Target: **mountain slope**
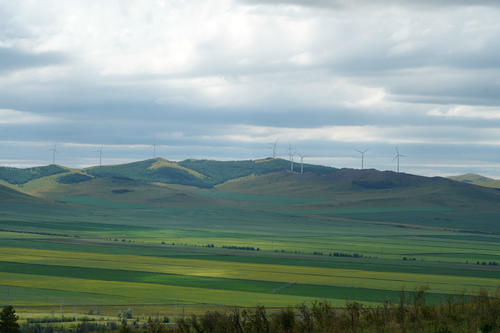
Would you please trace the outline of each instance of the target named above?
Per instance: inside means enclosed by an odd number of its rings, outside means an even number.
[[[30,202],[35,200],[36,199],[24,193],[15,190],[9,187],[2,185],[0,185],[0,201],[3,202]]]
[[[210,188],[216,185],[232,179],[247,176],[253,174],[260,175],[278,171],[287,170],[290,168],[290,162],[280,159],[272,159],[232,161],[194,160],[190,159],[179,162],[174,162],[159,158],[137,162],[112,166],[93,167],[84,170],[86,173],[95,177],[122,177],[139,181],[148,182],[156,182],[170,184],[176,184],[194,186],[202,188]],[[331,172],[336,169],[320,166],[308,165],[304,165],[305,171],[321,174]],[[300,164],[295,164],[297,168]]]
[[[190,159],[179,162],[180,165],[205,175],[208,178],[204,181],[211,185],[217,185],[232,179],[248,176],[252,174],[261,175],[290,169],[290,162],[282,159],[278,159],[266,158],[268,159],[235,161],[196,160]],[[308,164],[304,164],[305,171],[320,174],[326,174],[337,169],[333,168]],[[300,170],[300,164],[295,163],[295,171]]]
[[[307,217],[313,216],[335,221],[348,221],[354,223],[376,223],[389,224],[404,227],[425,227],[493,233],[500,233],[500,191],[470,184],[462,183],[439,177],[432,178],[392,172],[388,171],[342,169],[325,175],[306,174],[302,175],[286,172],[281,172],[254,177],[247,177],[233,180],[218,186],[217,190],[224,193],[226,197],[235,196],[240,198],[244,194],[248,200],[258,200],[263,197],[276,198],[296,197],[299,202],[292,206],[276,206],[274,210]]]
[[[84,169],[86,173],[95,177],[119,177],[138,181],[154,183],[153,182],[176,184],[188,185],[200,187],[206,187],[210,186],[203,180],[204,176],[196,172],[183,167],[174,162],[172,162],[159,158],[119,165],[95,167]]]
[[[3,180],[11,184],[21,185],[33,180],[57,174],[67,172],[68,170],[67,168],[56,165],[50,165],[46,166],[22,169],[18,168],[4,167],[0,167],[0,180]]]
[[[476,174],[463,174],[465,175],[453,176],[447,177],[450,179],[461,182],[478,185],[483,187],[500,188],[500,180],[493,179],[491,178]]]
[[[242,193],[264,193],[276,195],[296,195],[300,196],[311,195],[328,198],[338,198],[350,197],[354,200],[363,198],[363,203],[366,204],[366,198],[372,198],[380,201],[386,200],[414,202],[455,206],[460,204],[468,206],[475,205],[485,202],[489,204],[497,204],[500,200],[500,192],[493,189],[489,189],[470,184],[462,183],[440,177],[427,177],[389,171],[380,171],[372,169],[359,170],[353,169],[339,169],[326,174],[307,174],[302,175],[285,172],[272,173],[258,177],[236,179],[221,185],[217,186],[217,190]]]
[[[229,214],[231,219],[240,220],[249,213],[235,213],[234,209],[239,208],[260,212],[273,224],[275,214],[288,216],[292,219],[318,218],[336,221],[340,220],[356,223],[386,223],[401,226],[420,226],[500,233],[500,191],[439,177],[427,177],[370,169],[340,169],[304,164],[304,174],[289,171],[290,162],[280,159],[271,159],[239,161],[186,160],[178,163],[158,158],[121,165],[96,167],[80,170],[64,169],[48,176],[36,178],[18,186],[24,192],[53,201],[60,201],[81,206],[118,207],[138,207],[145,212],[156,207],[184,207],[185,211],[197,210],[203,216]],[[206,207],[221,211],[215,213]]]

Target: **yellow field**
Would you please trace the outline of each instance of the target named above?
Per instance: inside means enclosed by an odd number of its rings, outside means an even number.
[[[405,273],[393,273],[346,269],[242,263],[192,259],[165,258],[129,255],[102,254],[79,252],[44,250],[23,249],[22,253],[13,248],[0,248],[0,257],[8,258],[12,262],[93,268],[113,269],[170,274],[249,280],[261,280],[284,283],[301,283],[317,285],[376,289],[399,291],[402,287],[411,290],[423,285],[429,286],[431,292],[437,293],[452,294],[464,292],[468,294],[476,294],[481,287],[493,292],[500,286],[500,279],[472,277]],[[23,281],[32,279],[13,279],[6,275],[2,275],[2,284],[25,286]],[[213,302],[209,295],[213,293],[215,304],[226,293],[219,290],[208,293],[197,291],[205,295],[204,302]],[[240,300],[240,305],[253,305],[245,300],[249,298],[245,296],[234,296],[235,291],[231,291],[235,300]],[[141,285],[146,293],[151,284]],[[88,279],[83,285],[90,286],[97,282],[93,281],[89,284]],[[274,297],[270,297],[267,302],[274,304]],[[191,292],[183,289],[182,293],[187,295]],[[120,289],[124,285],[119,283]]]

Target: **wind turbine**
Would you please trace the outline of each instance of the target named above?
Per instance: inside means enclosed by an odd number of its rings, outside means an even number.
[[[53,148],[49,149],[50,152],[51,150],[53,154],[52,163],[54,165],[55,165],[56,151],[57,153],[56,143],[55,145],[54,143]]]
[[[103,166],[102,165],[102,155],[103,147],[101,144],[101,146],[97,151],[99,154],[99,167]]]
[[[291,164],[290,169],[292,173],[294,170],[294,162],[293,157],[294,159],[294,154],[291,144],[289,144],[289,159]]]
[[[302,154],[298,154],[299,158],[300,156],[301,170],[301,176],[303,173],[303,160],[305,156]]]
[[[396,153],[393,159],[394,160],[392,161],[397,160],[397,173],[399,173],[400,169],[400,157],[408,157],[405,155],[403,155],[399,153],[399,150],[397,146],[396,149],[395,147]]]
[[[153,145],[153,157],[156,158],[156,149],[157,145],[155,142]]]
[[[272,158],[274,159],[276,158],[276,154],[278,139],[277,139],[272,143],[270,143],[270,144],[272,148]]]
[[[361,168],[363,171],[364,167],[364,157],[365,153],[369,150],[367,149],[366,149],[362,151],[360,150],[356,150],[357,152],[361,154]]]

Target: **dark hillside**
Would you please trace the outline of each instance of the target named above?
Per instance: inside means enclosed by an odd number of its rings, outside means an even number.
[[[440,177],[427,177],[389,171],[380,171],[372,169],[361,170],[357,169],[330,169],[333,171],[323,174],[315,174],[306,171],[304,175],[288,172],[276,172],[249,179],[244,178],[235,180],[227,184],[223,184],[217,187],[223,191],[285,195],[332,197],[338,198],[342,197],[362,200],[365,205],[368,198],[384,200],[390,199],[399,202],[403,201],[454,206],[460,205],[469,206],[487,203],[496,205],[500,203],[500,191],[469,184],[463,183]]]
[[[36,199],[28,195],[10,188],[6,186],[2,185],[0,185],[0,201],[5,202],[15,201],[18,202],[28,202],[32,200],[36,200]]]
[[[122,177],[138,181],[188,185],[200,187],[206,187],[210,186],[204,180],[202,175],[180,166],[177,163],[158,158],[126,164],[110,166],[94,167],[84,170],[89,174],[96,177]]]
[[[267,174],[279,171],[290,170],[290,162],[286,160],[267,158],[268,159],[254,160],[232,161],[199,160],[187,159],[178,163],[187,168],[194,170],[207,176],[207,182],[213,185],[220,184],[232,179],[248,176],[252,174],[259,175]],[[317,174],[327,174],[337,170],[334,168],[308,164],[304,164],[305,171]],[[300,163],[294,163],[295,171],[300,171]]]
[[[276,209],[291,214],[321,216],[328,219],[368,223],[386,223],[403,226],[423,226],[492,233],[500,233],[500,191],[438,177],[425,177],[387,171],[342,169],[323,175],[307,173],[303,175],[289,172],[280,172],[254,177],[237,179],[217,186],[217,190],[228,194],[235,193],[256,196],[296,197],[316,201],[290,207],[276,207]]]
[[[282,159],[270,159],[237,161],[187,160],[180,162],[173,162],[158,158],[143,161],[120,165],[111,166],[93,167],[85,170],[86,173],[96,177],[124,177],[138,181],[185,185],[203,188],[209,188],[232,179],[244,177],[250,175],[261,175],[290,169],[290,162]],[[337,169],[327,167],[305,164],[304,167],[306,171],[318,174],[327,174]],[[295,163],[295,170],[300,170],[300,164]]]

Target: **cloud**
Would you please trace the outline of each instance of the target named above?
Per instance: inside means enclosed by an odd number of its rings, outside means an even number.
[[[31,68],[42,67],[66,63],[67,59],[63,54],[56,52],[29,52],[13,48],[0,46],[0,73]]]
[[[400,6],[423,7],[462,6],[499,6],[498,1],[492,0],[478,0],[473,2],[466,0],[422,0],[418,1],[406,0],[311,0],[307,1],[301,0],[244,0],[245,3],[271,5],[291,5],[308,7],[331,8],[349,8],[361,6],[366,6],[370,7],[377,6]]]
[[[435,108],[426,113],[431,116],[440,117],[445,117],[468,118],[474,118],[490,120],[500,119],[500,107],[478,107],[464,106],[460,105],[446,108],[442,107]]]
[[[6,109],[0,109],[0,125],[15,125],[36,124],[40,124],[53,122],[57,121],[55,118],[38,115],[33,113],[20,111],[16,110]]]
[[[421,170],[431,164],[423,162],[453,157],[452,152],[462,157],[455,165],[483,165],[498,144],[500,95],[500,30],[498,1],[430,1],[361,0],[347,1],[167,1],[141,2],[126,0],[118,2],[77,1],[63,2],[52,0],[37,2],[20,0],[2,3],[0,7],[0,102],[1,141],[27,143],[17,150],[9,150],[7,160],[22,160],[19,154],[34,155],[29,160],[45,161],[45,151],[38,153],[32,142],[61,143],[61,157],[66,163],[86,164],[94,158],[96,147],[104,144],[113,160],[150,157],[148,145],[156,141],[170,157],[247,158],[267,154],[267,143],[278,137],[310,152],[311,157],[348,166],[357,156],[353,147],[372,146],[371,153],[392,156],[396,144],[411,156],[422,156]],[[475,159],[482,163],[466,163]],[[389,166],[377,162],[382,169]]]

